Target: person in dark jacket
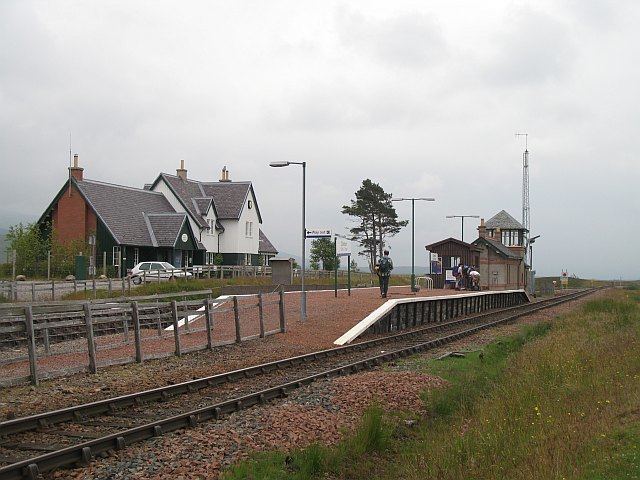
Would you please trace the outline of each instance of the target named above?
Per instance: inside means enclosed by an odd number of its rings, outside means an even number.
[[[388,293],[389,281],[390,276],[393,269],[393,264],[392,260],[389,256],[389,251],[385,250],[383,255],[380,259],[375,268],[376,272],[379,277],[380,289],[382,298],[386,298]]]

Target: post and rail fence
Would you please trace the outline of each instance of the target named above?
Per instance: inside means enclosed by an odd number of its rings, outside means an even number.
[[[43,379],[83,371],[94,373],[105,366],[145,361],[151,359],[182,355],[186,353],[268,336],[286,331],[284,293],[282,289],[276,292],[212,299],[210,290],[144,297],[119,301],[109,300],[0,306],[0,386],[30,382],[35,386]]]

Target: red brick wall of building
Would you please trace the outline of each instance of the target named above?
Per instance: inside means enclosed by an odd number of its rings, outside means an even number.
[[[53,227],[57,241],[61,243],[67,243],[74,240],[80,240],[85,241],[88,235],[95,232],[97,219],[95,214],[79,193],[74,187],[67,188],[54,207],[52,214]]]

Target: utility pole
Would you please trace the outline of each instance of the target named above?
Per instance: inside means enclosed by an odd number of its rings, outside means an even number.
[[[479,218],[479,216],[477,215],[447,215],[446,218],[460,218],[461,220],[461,239],[464,243],[464,219],[467,218]]]

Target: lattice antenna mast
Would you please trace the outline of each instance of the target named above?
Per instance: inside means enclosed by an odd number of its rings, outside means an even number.
[[[524,234],[525,258],[527,258],[528,248],[528,241],[530,229],[530,214],[529,191],[529,162],[528,139],[528,133],[515,133],[516,138],[524,135],[525,141],[525,150],[523,153],[523,167],[522,190],[522,224],[526,230]]]

